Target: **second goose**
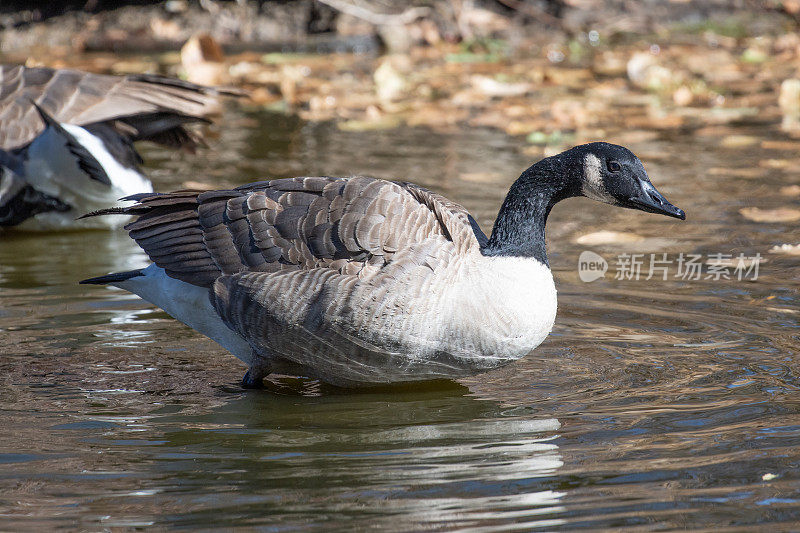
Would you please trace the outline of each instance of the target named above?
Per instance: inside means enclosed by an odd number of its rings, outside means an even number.
[[[201,86],[179,80],[150,75],[110,76],[65,69],[29,68],[22,66],[0,65],[0,226],[16,226],[23,229],[46,230],[81,227],[115,227],[125,222],[127,217],[112,217],[102,220],[75,222],[77,216],[109,205],[121,196],[153,190],[150,183],[139,170],[140,157],[132,144],[137,141],[147,140],[174,148],[193,150],[203,141],[185,126],[192,122],[208,122],[206,117],[220,110],[219,96],[231,91]]]

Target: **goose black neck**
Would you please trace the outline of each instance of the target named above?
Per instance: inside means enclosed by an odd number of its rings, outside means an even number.
[[[545,225],[551,209],[560,200],[580,194],[579,168],[562,155],[543,159],[529,168],[518,178],[509,191],[498,214],[490,239],[482,249],[483,255],[492,256],[532,257],[548,266],[545,241]]]

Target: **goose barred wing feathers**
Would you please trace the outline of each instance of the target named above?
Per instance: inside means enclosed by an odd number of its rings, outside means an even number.
[[[44,128],[32,101],[58,121],[84,126],[96,125],[112,121],[116,130],[131,140],[150,140],[170,146],[193,148],[199,141],[181,126],[186,123],[196,121],[219,110],[218,97],[220,93],[231,93],[178,80],[149,75],[110,76],[65,69],[29,68],[22,66],[0,65],[0,123],[4,124],[0,132],[0,149],[15,150],[29,144]]]
[[[371,275],[387,264],[408,256],[413,246],[433,236],[452,243],[452,252],[458,254],[478,246],[485,237],[464,208],[416,185],[363,177],[347,178],[310,177],[274,180],[252,184],[229,190],[205,192],[181,191],[164,194],[142,194],[126,198],[138,202],[130,207],[103,211],[94,214],[119,213],[140,215],[125,228],[156,264],[172,277],[195,285],[210,287],[219,276],[248,272],[307,271],[322,268],[361,278]]]
[[[433,285],[450,281],[465,253],[477,252],[482,235],[465,209],[415,185],[363,177],[345,178],[312,177],[266,181],[229,190],[205,192],[181,191],[164,194],[142,194],[127,198],[138,202],[130,207],[109,209],[92,215],[119,213],[138,215],[126,228],[151,259],[171,277],[209,290],[210,303],[225,325],[243,337],[256,356],[270,362],[272,370],[316,376],[341,385],[409,379],[431,379],[455,373],[460,363],[440,352],[437,343],[427,339],[443,293]],[[418,319],[411,321],[400,318],[411,308]]]

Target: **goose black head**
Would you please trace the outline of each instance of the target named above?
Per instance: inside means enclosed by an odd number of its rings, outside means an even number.
[[[629,150],[621,146],[601,142],[597,142],[576,147],[566,153],[574,152],[573,156],[580,159],[582,168],[581,187],[582,195],[608,204],[660,214],[685,220],[685,211],[671,204],[651,183],[641,161]]]
[[[597,142],[578,146],[554,156],[543,159],[531,166],[515,181],[505,199],[497,218],[491,235],[481,249],[484,255],[532,257],[547,265],[545,246],[545,225],[551,209],[557,202],[575,196],[585,196],[608,204],[685,219],[685,212],[671,204],[652,185],[640,160],[629,150],[620,146],[602,142]]]

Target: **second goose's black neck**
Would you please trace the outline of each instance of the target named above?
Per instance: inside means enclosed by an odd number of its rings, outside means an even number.
[[[545,225],[551,209],[560,200],[570,197],[580,195],[580,162],[561,154],[540,161],[529,168],[517,179],[510,189],[497,216],[491,236],[487,243],[482,249],[483,255],[496,256],[531,257],[548,266],[545,242]]]

